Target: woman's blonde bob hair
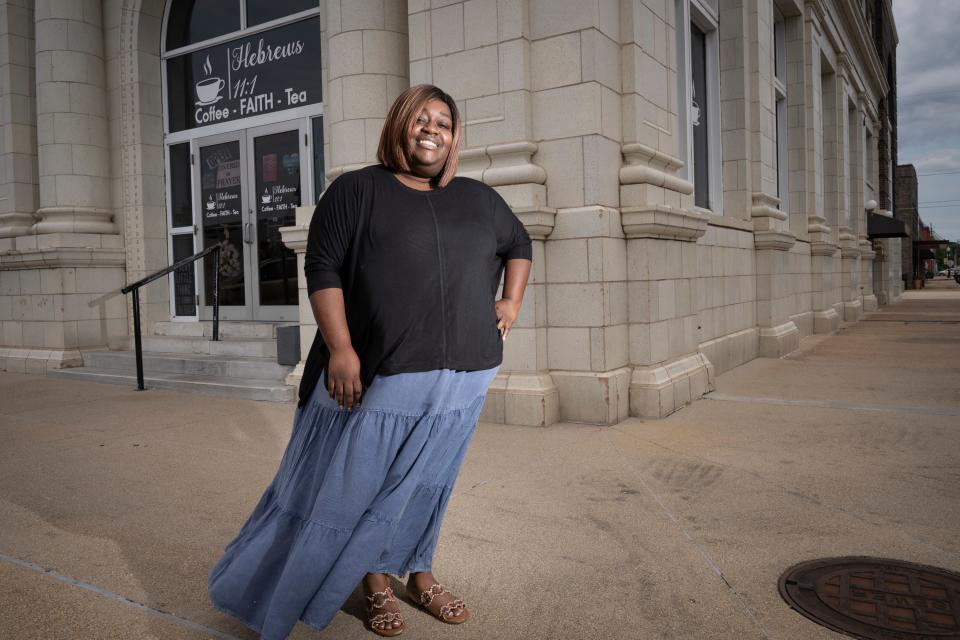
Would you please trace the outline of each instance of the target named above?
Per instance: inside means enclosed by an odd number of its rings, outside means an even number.
[[[420,84],[408,88],[396,98],[388,113],[382,130],[377,152],[377,158],[381,163],[394,172],[409,173],[411,169],[407,153],[407,134],[427,103],[432,100],[441,100],[449,108],[452,120],[452,142],[446,162],[438,175],[431,180],[435,187],[445,187],[453,178],[457,169],[462,132],[461,120],[455,100],[436,86],[424,84]]]

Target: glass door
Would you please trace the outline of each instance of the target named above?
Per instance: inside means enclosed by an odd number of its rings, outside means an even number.
[[[255,240],[251,245],[252,261],[251,281],[253,290],[253,317],[258,320],[275,321],[296,321],[299,317],[298,303],[297,262],[295,253],[283,244],[279,228],[296,225],[295,210],[304,200],[304,181],[301,160],[307,158],[307,120],[296,121],[247,129],[247,148],[250,155],[247,181],[251,188],[249,212],[249,220]]]
[[[196,245],[205,248],[224,241],[219,264],[220,292],[220,318],[226,320],[278,321],[296,321],[299,317],[298,303],[297,264],[295,253],[283,244],[279,228],[296,225],[295,212],[305,196],[301,160],[307,157],[307,130],[309,122],[305,119],[265,126],[194,140],[196,199]],[[205,259],[203,265],[200,292],[202,319],[212,319],[212,308],[214,264],[212,259]]]
[[[253,290],[249,274],[251,270],[251,247],[253,230],[246,213],[248,206],[246,162],[246,137],[242,131],[194,140],[196,199],[198,245],[205,249],[217,243],[224,242],[219,261],[220,318],[224,320],[253,320]],[[210,257],[203,260],[200,318],[211,319],[214,282],[214,260]]]

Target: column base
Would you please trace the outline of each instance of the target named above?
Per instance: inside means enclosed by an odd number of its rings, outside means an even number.
[[[760,327],[759,332],[759,352],[761,357],[772,358],[780,358],[799,348],[800,338],[800,331],[797,325],[792,321],[787,322],[773,327]]]
[[[290,386],[299,387],[302,379],[305,363],[304,361],[300,361],[288,375],[285,380],[285,383]]]
[[[77,350],[57,350],[6,348],[0,347],[0,371],[5,371],[17,373],[45,375],[48,370],[75,367],[83,366],[82,354]]]
[[[551,371],[550,374],[559,392],[559,421],[607,425],[614,425],[629,417],[629,391],[631,370],[628,366],[605,372],[568,371]]]
[[[847,301],[843,303],[843,318],[845,322],[856,322],[862,317],[863,309],[861,300],[858,299],[853,301]]]
[[[37,234],[63,233],[90,234],[106,234],[113,235],[118,233],[118,229],[113,220],[113,210],[90,207],[46,207],[38,210],[36,215],[38,219],[32,228],[32,233]]]
[[[648,367],[634,367],[630,383],[630,414],[637,417],[654,418],[665,417],[714,389],[714,377],[713,366],[702,353],[696,353],[667,363]]]
[[[832,333],[838,330],[840,325],[840,316],[833,307],[826,310],[814,312],[814,319],[813,332],[816,334],[825,334]]]
[[[872,294],[868,294],[863,296],[862,305],[862,310],[865,312],[872,312],[877,310],[878,306],[878,302],[876,296]]]
[[[559,421],[559,392],[550,374],[545,372],[499,373],[489,387],[480,420],[486,422],[527,426],[549,426]]]

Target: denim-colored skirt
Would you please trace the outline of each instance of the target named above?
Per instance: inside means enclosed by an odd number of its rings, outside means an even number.
[[[480,371],[437,370],[376,377],[364,394],[362,405],[352,411],[340,408],[319,383],[307,403],[296,411],[292,434],[276,475],[243,527],[210,572],[208,589],[213,605],[260,632],[263,640],[285,639],[299,619],[317,629],[325,628],[367,572],[402,574],[429,571],[446,505],[483,405],[487,389],[498,369],[494,368]]]

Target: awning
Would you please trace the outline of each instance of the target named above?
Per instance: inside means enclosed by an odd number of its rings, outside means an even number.
[[[939,239],[933,240],[917,240],[913,241],[914,247],[935,248],[942,246],[946,246],[952,244],[949,240]]]
[[[885,238],[910,237],[905,231],[905,225],[903,221],[888,217],[872,212],[868,212],[868,239]]]

